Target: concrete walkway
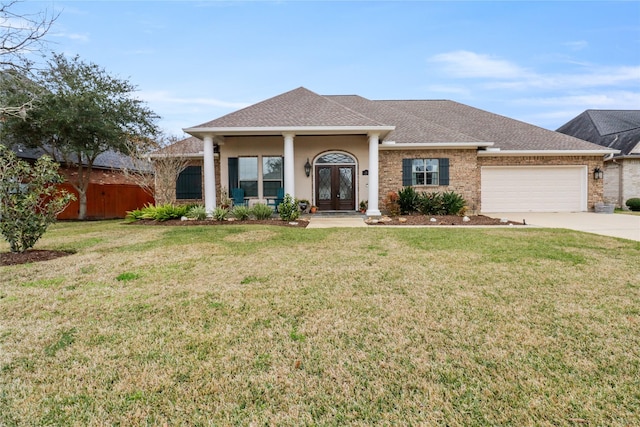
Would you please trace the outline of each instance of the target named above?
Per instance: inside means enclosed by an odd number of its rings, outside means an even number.
[[[313,215],[306,217],[310,221],[307,228],[337,228],[367,227],[363,217],[359,216],[338,216],[334,217],[328,216],[321,216]]]
[[[525,220],[527,225],[552,228],[561,228],[608,236],[640,241],[640,216],[636,215],[616,214],[604,214],[588,212],[560,213],[535,213],[528,212],[524,213],[492,213],[484,215],[499,218],[505,218],[515,221],[520,221]]]

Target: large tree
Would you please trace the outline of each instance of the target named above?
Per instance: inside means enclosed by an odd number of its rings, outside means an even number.
[[[24,86],[21,97],[8,97],[6,92],[0,94],[0,117],[14,116],[24,118],[27,112],[31,107],[36,94],[30,93],[31,80],[33,69],[33,58],[44,51],[45,37],[58,16],[45,9],[37,13],[29,14],[19,13],[19,1],[0,2],[0,69],[3,86]]]
[[[68,58],[61,54],[54,54],[47,69],[40,72],[39,82],[43,90],[33,101],[33,106],[24,119],[10,118],[6,121],[6,133],[16,142],[44,150],[56,160],[74,169],[76,173],[69,176],[69,180],[79,194],[79,220],[86,217],[86,193],[95,160],[100,154],[110,151],[129,153],[133,144],[143,151],[147,145],[152,148],[154,137],[158,132],[155,122],[158,116],[149,109],[144,102],[134,97],[135,87],[130,82],[112,76],[96,64],[84,62],[78,57]]]

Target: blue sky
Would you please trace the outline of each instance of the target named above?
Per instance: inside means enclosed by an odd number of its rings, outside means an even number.
[[[49,49],[96,63],[114,75],[131,81],[139,90],[138,96],[162,117],[158,124],[171,135],[182,136],[181,129],[205,122],[251,104],[302,86],[320,94],[356,94],[371,99],[449,99],[554,130],[586,109],[640,109],[640,1],[496,1],[492,2],[380,1],[229,1],[28,1],[18,6],[27,12],[47,9],[61,14],[48,35]]]

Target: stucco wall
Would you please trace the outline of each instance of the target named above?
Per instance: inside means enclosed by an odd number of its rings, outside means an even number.
[[[363,176],[362,171],[368,168],[368,139],[362,135],[340,135],[336,136],[295,136],[294,141],[295,198],[306,199],[314,203],[315,184],[313,170],[310,177],[305,176],[304,166],[307,160],[313,165],[316,159],[325,153],[335,151],[347,153],[356,159],[356,205],[359,200],[367,199],[367,192],[368,176]],[[220,148],[220,178],[219,182],[224,188],[228,187],[228,158],[246,156],[283,156],[284,150],[284,138],[280,136],[257,136],[253,137],[226,137],[224,143]],[[261,161],[259,161],[259,176],[261,172]]]

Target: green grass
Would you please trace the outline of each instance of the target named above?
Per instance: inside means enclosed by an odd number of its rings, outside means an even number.
[[[640,424],[640,243],[564,230],[532,229],[417,229],[413,228],[311,229],[254,226],[156,227],[104,222],[54,224],[37,248],[77,250],[74,255],[38,264],[0,267],[0,425],[402,425],[627,426]]]

